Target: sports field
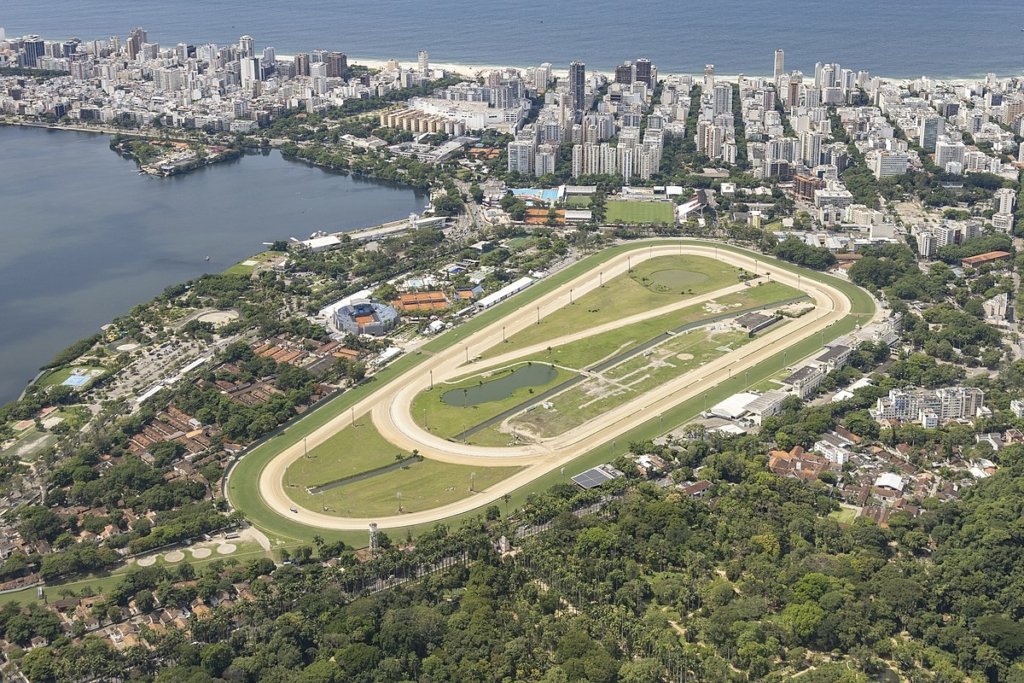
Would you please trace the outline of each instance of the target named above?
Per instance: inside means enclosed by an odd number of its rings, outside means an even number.
[[[607,201],[606,222],[612,224],[674,224],[675,220],[673,203],[660,201],[656,202],[634,201]]]
[[[65,367],[56,369],[42,376],[37,382],[38,386],[46,387],[60,385],[81,389],[85,387],[107,372],[104,368],[99,366],[76,366],[74,367]]]

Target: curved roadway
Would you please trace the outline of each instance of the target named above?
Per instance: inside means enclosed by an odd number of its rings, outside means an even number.
[[[309,526],[333,530],[364,530],[371,521],[383,529],[433,523],[489,504],[549,472],[727,379],[732,374],[754,366],[782,350],[826,328],[851,313],[851,300],[833,286],[780,269],[771,271],[770,278],[799,289],[814,300],[817,313],[801,327],[783,324],[734,351],[633,398],[585,424],[539,443],[510,447],[489,447],[453,442],[426,431],[414,420],[410,410],[413,398],[428,387],[468,373],[505,365],[516,358],[746,289],[742,284],[725,288],[480,361],[469,364],[465,360],[501,343],[504,335],[511,336],[566,305],[646,259],[663,256],[692,255],[710,258],[760,274],[763,280],[766,264],[755,257],[709,246],[646,246],[617,256],[570,281],[527,306],[522,307],[423,362],[306,437],[308,448],[316,447],[352,423],[352,419],[369,416],[382,436],[394,445],[444,463],[480,466],[525,466],[523,470],[485,490],[454,503],[423,511],[376,518],[340,518],[300,507],[288,497],[283,485],[286,468],[304,454],[302,442],[283,450],[260,472],[259,491],[266,503],[279,514]]]

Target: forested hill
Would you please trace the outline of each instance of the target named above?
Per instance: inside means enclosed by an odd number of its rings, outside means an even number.
[[[692,444],[679,456],[701,459],[714,486],[711,498],[696,500],[646,482],[618,482],[618,496],[590,515],[570,513],[616,491],[580,492],[565,484],[533,500],[520,512],[519,523],[552,522],[548,530],[517,542],[515,551],[500,556],[493,542],[502,533],[513,534],[494,514],[459,529],[439,528],[419,539],[415,552],[390,548],[378,561],[342,569],[313,561],[274,568],[265,561],[233,571],[253,579],[254,600],[216,609],[211,618],[193,618],[191,640],[175,630],[154,641],[165,667],[156,674],[157,681],[567,681],[612,682],[789,680],[799,672],[799,681],[1023,681],[1024,534],[1024,447],[1014,444],[999,454],[1003,468],[952,503],[930,505],[917,519],[895,512],[885,530],[866,520],[844,527],[825,515],[834,507],[826,486],[777,477],[763,470],[763,456],[742,453],[735,449],[711,453],[705,443]],[[82,644],[42,648],[25,654],[24,667],[34,681],[64,680],[61,672],[104,674],[133,666],[130,649],[121,655],[86,641]],[[443,558],[458,558],[456,566],[388,591],[357,597],[360,576],[403,577]],[[188,600],[192,582],[172,593],[165,599]],[[6,629],[20,617],[9,609],[2,614]],[[218,578],[202,575],[197,586],[216,587]],[[132,671],[145,678],[144,663]]]

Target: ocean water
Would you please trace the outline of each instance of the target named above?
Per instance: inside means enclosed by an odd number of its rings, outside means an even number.
[[[413,190],[330,173],[281,158],[280,153],[256,154],[170,178],[139,176],[134,164],[109,150],[105,135],[0,126],[0,403],[15,398],[40,366],[73,341],[97,332],[100,326],[161,292],[167,286],[209,272],[219,272],[236,262],[262,250],[262,242],[305,236],[318,229],[350,230],[402,218],[425,207],[426,195]]]
[[[352,56],[414,60],[419,49],[427,49],[435,62],[526,65],[548,61],[562,69],[574,58],[604,70],[625,59],[647,56],[664,72],[698,72],[711,62],[719,73],[771,74],[775,48],[786,50],[786,68],[812,71],[816,61],[836,61],[848,67],[895,77],[937,76],[1010,75],[1024,73],[1024,14],[1020,0],[985,0],[973,4],[950,0],[862,0],[853,3],[830,0],[719,0],[715,2],[681,0],[626,3],[609,0],[522,0],[512,3],[471,0],[380,0],[371,3],[348,0],[305,0],[297,3],[257,0],[240,3],[230,0],[135,0],[129,3],[112,0],[5,0],[0,5],[0,23],[11,36],[34,32],[48,38],[125,36],[132,26],[146,27],[151,40],[172,45],[179,42],[228,44],[247,32],[260,48],[271,45],[281,54],[320,48],[343,51]]]

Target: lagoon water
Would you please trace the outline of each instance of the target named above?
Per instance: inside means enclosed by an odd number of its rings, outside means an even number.
[[[258,50],[270,44],[283,54],[320,48],[343,51],[356,57],[413,59],[424,48],[435,62],[529,65],[549,61],[560,69],[579,57],[591,68],[608,69],[625,58],[650,57],[663,72],[699,72],[711,62],[719,73],[770,74],[775,47],[786,49],[786,68],[812,72],[815,61],[839,61],[843,66],[896,77],[998,74],[1020,74],[1024,68],[1024,23],[1019,0],[988,0],[974,4],[942,0],[862,0],[854,4],[832,0],[721,0],[717,2],[666,0],[630,4],[603,0],[521,0],[515,4],[461,0],[427,3],[416,0],[309,0],[294,6],[270,0],[251,0],[243,5],[231,0],[49,0],[5,0],[0,5],[0,24],[9,36],[35,33],[49,39],[124,37],[133,25],[147,28],[150,40],[164,44],[236,43],[241,33],[254,36]],[[137,177],[133,165],[108,151],[105,137],[0,127],[0,401],[15,397],[34,369],[68,343],[175,282],[223,267],[259,249],[261,242],[326,228],[351,228],[398,218],[422,207],[423,199],[411,191],[332,175],[282,160],[277,154],[253,156],[174,179]]]
[[[995,74],[1020,74],[1024,68],[1024,21],[1019,0],[985,0],[973,4],[947,0],[860,0],[854,3],[831,0],[727,0],[656,0],[636,4],[607,0],[520,0],[514,4],[473,0],[357,2],[353,0],[308,0],[294,5],[270,0],[250,0],[242,5],[232,0],[137,0],[127,3],[116,0],[5,0],[0,6],[0,22],[10,36],[34,33],[50,39],[124,37],[132,26],[146,27],[150,40],[164,44],[212,42],[221,45],[236,42],[241,34],[252,34],[259,49],[271,44],[282,54],[324,48],[366,58],[392,58],[414,61],[418,50],[427,49],[435,62],[526,65],[548,61],[561,69],[578,57],[594,68],[609,69],[622,59],[648,56],[664,72],[701,72],[709,62],[721,73],[771,74],[775,48],[785,49],[787,68],[812,72],[816,61],[838,61],[843,65],[895,77]]]
[[[72,341],[98,331],[99,326],[161,292],[166,286],[209,272],[218,272],[260,250],[263,242],[305,236],[319,229],[347,230],[403,218],[425,206],[426,196],[410,189],[329,173],[281,158],[278,152],[252,155],[169,179],[138,175],[134,163],[123,159],[107,147],[108,136],[0,126],[0,403],[16,398],[35,370]]]

